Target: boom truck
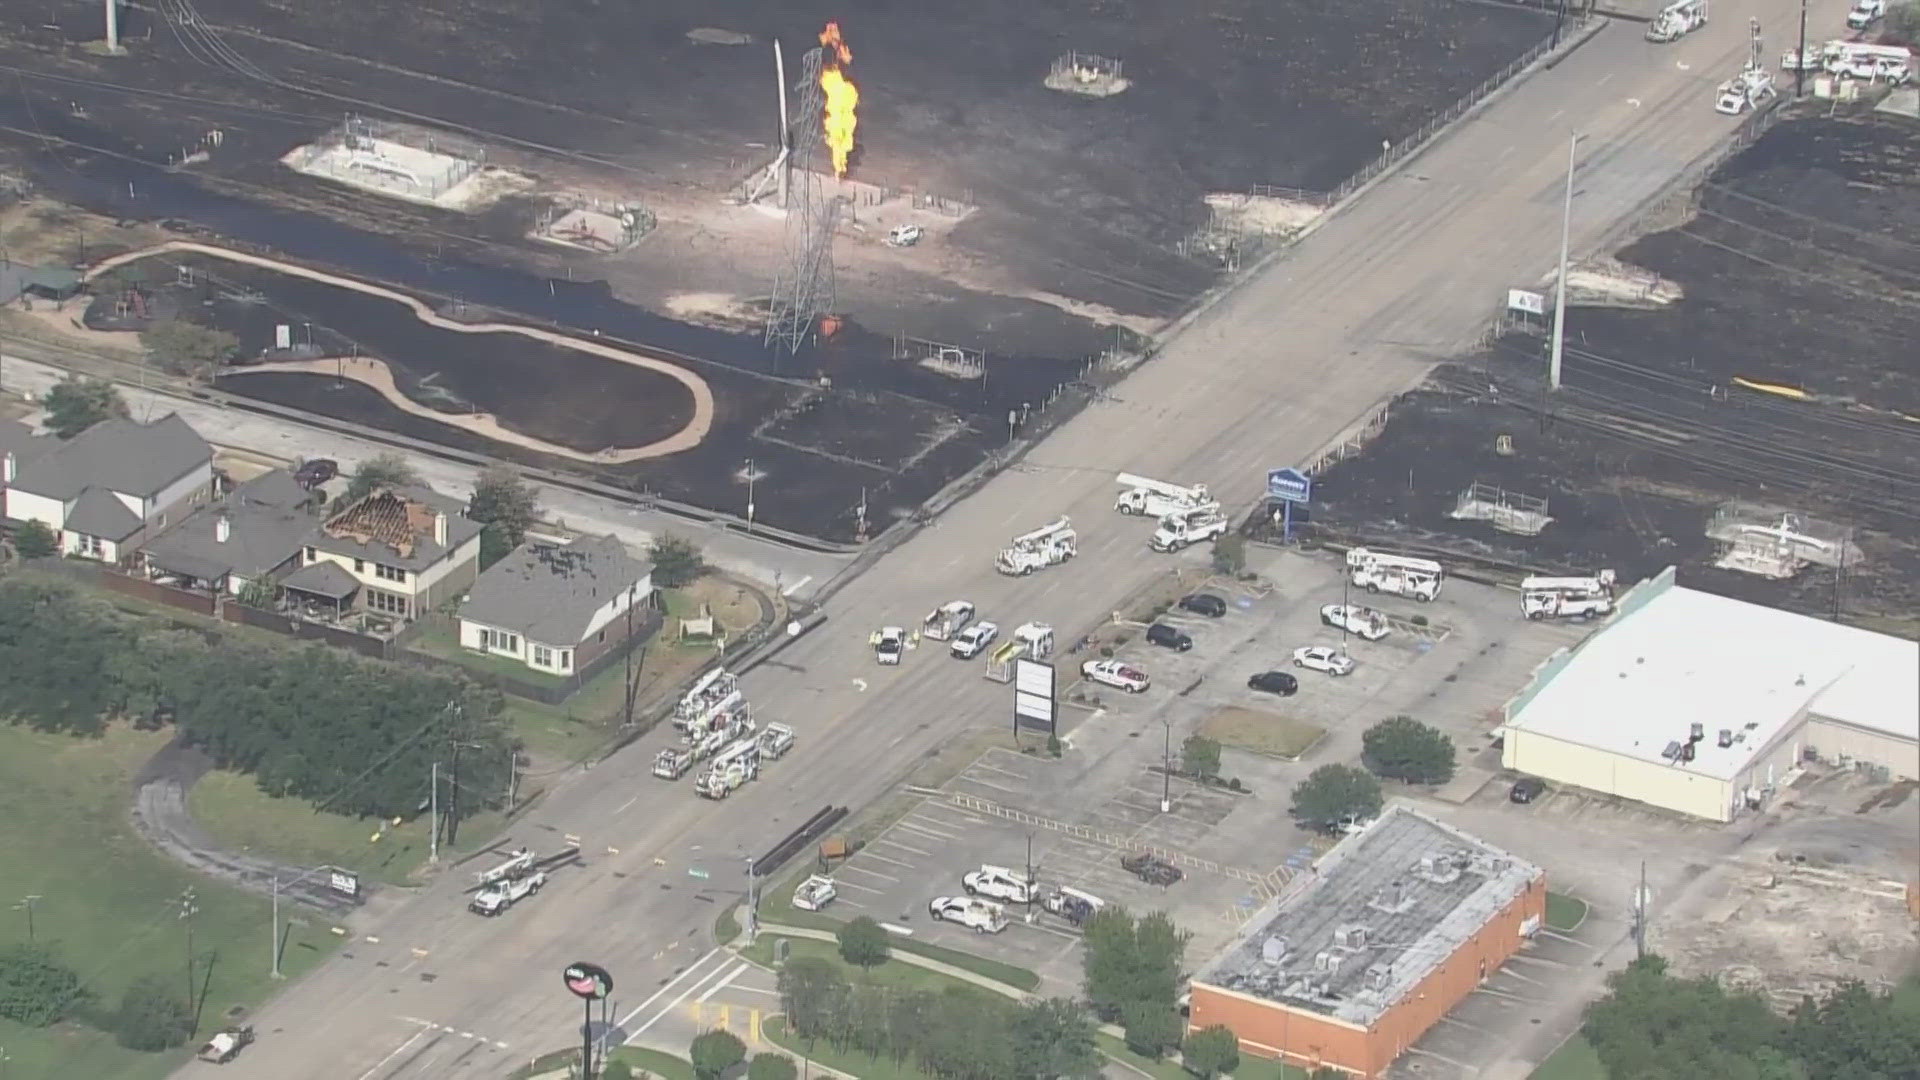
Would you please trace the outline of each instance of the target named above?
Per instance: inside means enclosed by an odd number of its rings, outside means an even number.
[[[921,632],[922,637],[930,640],[945,641],[973,621],[976,609],[972,602],[957,600],[946,603],[929,614],[923,621]]]
[[[1205,508],[1218,510],[1219,504],[1210,497],[1207,486],[1203,484],[1183,486],[1124,472],[1117,475],[1117,481],[1123,488],[1115,503],[1115,510],[1128,515],[1145,515],[1160,518],[1172,513]]]
[[[1693,31],[1705,26],[1708,19],[1708,0],[1675,0],[1659,12],[1649,24],[1645,36],[1646,40],[1657,43],[1670,43]]]
[[[722,799],[758,776],[762,748],[756,738],[744,738],[737,741],[715,756],[708,768],[696,778],[695,789],[700,796],[713,799]]]
[[[520,900],[537,892],[546,883],[546,871],[530,848],[519,848],[500,864],[476,874],[477,891],[468,905],[470,911],[489,917],[501,914]]]
[[[1077,550],[1077,535],[1071,525],[1070,518],[1064,516],[1040,528],[1013,538],[1009,546],[998,553],[994,562],[995,569],[1001,573],[1012,576],[1023,576],[1042,568],[1060,564],[1073,557]]]
[[[1431,560],[1389,554],[1356,547],[1347,551],[1346,558],[1351,583],[1372,593],[1384,592],[1413,599],[1420,602],[1430,602],[1438,596],[1446,575],[1443,566]]]
[[[1578,618],[1583,620],[1608,614],[1613,610],[1613,592],[1616,576],[1614,570],[1606,569],[1589,576],[1563,577],[1530,576],[1522,582],[1522,613],[1530,620],[1553,618]]]

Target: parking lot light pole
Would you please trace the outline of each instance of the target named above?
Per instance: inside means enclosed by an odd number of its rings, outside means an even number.
[[[1033,843],[1033,834],[1030,830],[1026,836],[1026,920],[1030,925],[1034,919],[1033,902],[1036,889],[1032,849]]]
[[[1163,717],[1163,726],[1165,730],[1165,742],[1163,752],[1163,795],[1160,806],[1160,811],[1164,814],[1170,812],[1171,806],[1170,786],[1171,768],[1171,719]]]

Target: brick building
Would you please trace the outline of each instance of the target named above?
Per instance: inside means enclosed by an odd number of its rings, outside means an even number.
[[[1225,1025],[1237,1034],[1243,1052],[1308,1068],[1335,1067],[1361,1078],[1377,1078],[1426,1031],[1526,944],[1545,918],[1546,886],[1542,870],[1412,809],[1394,805],[1363,831],[1344,840],[1316,864],[1306,885],[1281,897],[1247,924],[1241,936],[1192,977],[1190,1029]]]

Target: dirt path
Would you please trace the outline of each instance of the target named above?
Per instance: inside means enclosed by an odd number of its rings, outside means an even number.
[[[509,323],[464,323],[446,318],[415,297],[380,286],[268,258],[196,242],[176,240],[110,257],[86,270],[88,281],[126,263],[171,252],[190,252],[247,264],[354,290],[403,304],[426,324],[460,334],[514,333],[553,345],[664,374],[686,386],[694,400],[693,416],[680,431],[642,447],[605,449],[588,455],[508,430],[489,414],[479,413],[462,416],[439,413],[415,403],[397,390],[390,369],[381,361],[346,360],[346,375],[375,389],[395,405],[409,413],[534,450],[598,464],[622,464],[676,453],[697,447],[710,432],[714,415],[714,397],[705,379],[681,366],[655,357],[536,327]],[[282,371],[328,374],[342,366],[337,359],[259,364],[236,372]]]
[[[136,777],[132,816],[135,829],[158,850],[191,869],[263,895],[271,895],[275,879],[281,882],[280,897],[340,918],[356,910],[360,904],[328,889],[325,875],[312,875],[295,882],[312,868],[284,866],[251,856],[222,851],[191,817],[186,804],[187,791],[213,766],[210,758],[176,738],[151,759]],[[371,886],[362,879],[361,902],[365,901]]]

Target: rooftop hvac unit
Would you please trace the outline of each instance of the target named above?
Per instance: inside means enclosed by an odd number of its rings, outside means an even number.
[[[1336,927],[1334,938],[1339,948],[1349,951],[1359,951],[1365,949],[1367,945],[1368,933],[1366,926],[1355,924]]]
[[[1392,979],[1392,968],[1390,964],[1375,964],[1368,967],[1365,972],[1365,985],[1367,989],[1375,991],[1384,991]]]
[[[1338,972],[1344,961],[1342,954],[1333,950],[1325,950],[1318,953],[1315,958],[1314,970],[1325,975],[1330,975]]]
[[[1705,730],[1703,722],[1693,722],[1690,726],[1690,741],[1697,742],[1703,739]]]
[[[1669,743],[1663,751],[1661,756],[1665,759],[1672,761],[1678,760],[1681,757],[1683,745],[1680,741],[1674,741]]]
[[[1370,903],[1373,908],[1387,913],[1396,914],[1402,912],[1411,906],[1412,900],[1403,881],[1396,880],[1379,889]]]
[[[1447,884],[1457,880],[1462,869],[1445,853],[1431,853],[1421,857],[1420,874],[1434,883]]]
[[[1263,940],[1261,948],[1262,961],[1269,964],[1278,965],[1284,961],[1289,950],[1288,942],[1285,937],[1278,935],[1269,935]]]
[[[1726,748],[1732,746],[1734,741],[1734,734],[1732,729],[1726,729],[1724,728],[1719,730],[1718,734],[1717,745],[1722,748]]]
[[[1692,762],[1696,755],[1695,744],[1692,740],[1682,745],[1681,750],[1680,758],[1682,762]]]

